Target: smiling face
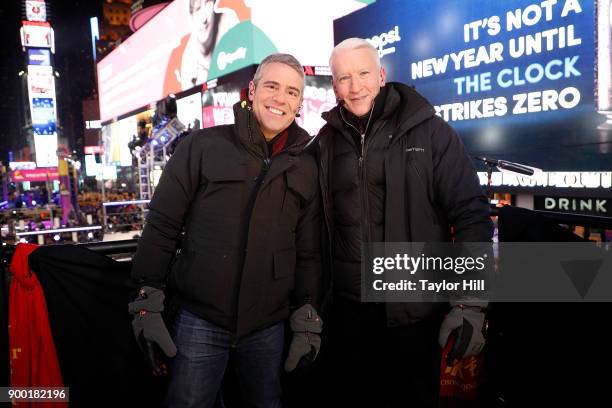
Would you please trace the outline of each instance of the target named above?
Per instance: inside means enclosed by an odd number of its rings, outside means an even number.
[[[252,103],[253,111],[264,137],[269,140],[290,126],[293,121],[301,103],[304,84],[302,76],[293,68],[283,63],[272,62],[265,65],[262,70],[262,74],[256,86],[252,80],[249,85],[249,98]]]
[[[332,83],[337,98],[344,102],[344,106],[352,113],[357,116],[364,116],[370,111],[374,100],[380,91],[380,88],[385,85],[385,69],[379,66],[378,58],[371,50],[364,48],[356,48],[358,49],[344,50],[335,54],[331,62],[333,77]]]
[[[206,52],[210,48],[214,39],[212,39],[214,19],[214,0],[191,0],[191,8],[190,10],[192,14],[193,34]]]

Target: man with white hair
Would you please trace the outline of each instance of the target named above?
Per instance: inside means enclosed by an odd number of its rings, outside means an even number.
[[[450,126],[437,116],[431,104],[411,87],[398,83],[388,83],[376,49],[363,39],[350,38],[335,46],[330,58],[334,90],[339,104],[323,116],[327,123],[319,132],[320,180],[328,243],[324,246],[333,302],[328,316],[329,352],[334,378],[342,378],[335,393],[342,406],[387,406],[434,407],[437,401],[441,349],[454,329],[471,327],[474,331],[462,356],[477,353],[485,343],[482,329],[485,314],[477,307],[456,304],[448,313],[448,305],[439,303],[361,303],[361,245],[372,242],[442,242],[446,241],[489,242],[493,236],[487,200],[480,186],[476,173],[459,137]],[[342,384],[348,384],[350,388],[342,389]]]

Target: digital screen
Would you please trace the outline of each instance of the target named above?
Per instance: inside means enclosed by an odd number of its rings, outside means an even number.
[[[28,162],[9,162],[9,168],[12,170],[32,170],[36,168],[36,163],[27,161]]]
[[[137,116],[134,115],[102,127],[101,133],[102,141],[104,148],[104,164],[109,165],[132,166],[132,156],[128,145],[137,132]]]
[[[177,108],[177,116],[179,120],[187,129],[192,130],[200,129],[202,126],[202,106],[201,93],[198,93],[176,100]]]
[[[55,134],[51,135],[39,135],[35,134],[34,137],[35,146],[36,160],[37,167],[57,167],[58,164],[57,151],[58,146],[57,137]]]
[[[387,81],[398,81],[413,86],[433,104],[436,112],[456,129],[471,154],[518,162],[548,171],[569,170],[609,170],[612,135],[605,116],[595,109],[596,63],[594,1],[574,0],[537,2],[526,0],[503,2],[490,0],[454,1],[446,0],[434,2],[419,0],[410,1],[410,8],[402,0],[382,0],[334,22],[334,39],[336,44],[349,37],[363,37],[377,48],[387,75]]]
[[[31,98],[31,107],[32,125],[36,134],[41,135],[51,135],[55,133],[56,129],[56,119],[54,103],[54,99],[50,98]]]
[[[42,66],[30,65],[28,68],[28,79],[29,93],[31,98],[36,97],[43,97],[54,98],[55,94],[55,84],[52,67],[50,66]]]
[[[305,86],[302,107],[300,111],[300,117],[296,117],[296,123],[307,131],[311,136],[315,136],[326,123],[321,116],[322,113],[330,110],[336,106],[336,100],[331,81],[331,76],[313,76],[309,75],[305,77]]]
[[[233,10],[215,11],[207,7],[208,1],[199,2],[205,10],[201,12],[190,14],[189,0],[176,0],[167,6],[106,57],[97,65],[100,108],[100,117],[103,122],[162,99],[169,94],[175,94],[203,83],[208,79],[208,73],[211,62],[212,51],[224,32],[239,22]],[[204,12],[211,14],[204,24],[198,19]]]
[[[46,21],[47,17],[46,12],[46,6],[44,1],[40,0],[25,0],[26,16],[27,20],[32,21]]]
[[[255,72],[255,67],[249,67],[233,73],[218,79],[214,81],[214,87],[211,87],[202,93],[202,112],[203,128],[226,124],[233,124],[234,120],[233,105],[240,101],[240,93],[242,89],[247,87]]]
[[[86,176],[90,177],[94,177],[99,176],[102,169],[100,163],[97,163],[95,159],[95,155],[91,154],[86,154],[85,157],[85,164]]]
[[[101,121],[105,122],[159,100],[170,94],[176,94],[257,63],[270,54],[276,52],[287,52],[293,54],[301,63],[309,65],[325,65],[333,45],[332,20],[365,6],[361,0],[334,0],[332,7],[328,1],[318,0],[307,2],[296,0],[244,2],[240,1],[200,1],[201,8],[191,14],[188,0],[174,0],[106,57],[97,66]],[[312,29],[313,18],[317,21],[316,31]],[[298,19],[296,9],[300,14]]]
[[[24,21],[21,30],[22,45],[25,47],[35,47],[54,48],[53,37],[53,30],[48,23]]]
[[[49,50],[45,49],[28,48],[27,52],[28,54],[28,65],[35,65],[50,66],[51,64],[50,56],[51,54]]]

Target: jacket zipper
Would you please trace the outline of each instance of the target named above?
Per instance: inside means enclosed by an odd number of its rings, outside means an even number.
[[[362,243],[370,242],[370,234],[369,207],[367,189],[367,183],[366,170],[363,164],[367,150],[366,149],[365,137],[370,124],[374,109],[374,104],[370,110],[370,114],[363,133],[359,132],[357,128],[345,119],[340,108],[340,114],[344,122],[356,131],[360,136],[361,145],[360,154],[358,161],[358,175],[360,179],[361,188],[359,193],[361,202],[362,214],[361,231],[362,229]]]
[[[325,222],[328,241],[327,242],[328,257],[333,258],[332,240],[333,232],[333,224],[329,213],[330,209],[328,207],[330,203],[328,193],[328,177],[329,171],[322,166],[320,175],[319,176],[319,184],[322,195],[322,204],[323,215]],[[321,309],[320,314],[325,315],[329,305],[333,291],[333,262],[330,263],[329,278],[330,276],[329,285],[326,291],[322,293],[320,300],[320,307]],[[329,165],[329,156],[326,161]]]
[[[361,185],[360,192],[363,211],[362,218],[362,243],[370,242],[370,233],[369,207],[367,185],[366,169],[363,164],[365,157],[366,152],[365,145],[365,133],[361,135],[361,155],[359,159],[359,174]]]
[[[251,192],[245,215],[243,235],[240,255],[241,253],[241,260],[237,280],[238,284],[236,288],[235,299],[235,309],[236,329],[234,341],[232,343],[232,348],[239,339],[238,334],[239,330],[238,325],[238,317],[240,305],[240,292],[244,267],[246,260],[250,228],[250,224],[256,200],[258,193],[270,167],[271,162],[271,158],[264,158],[260,156],[262,163],[262,167],[258,175],[255,180],[256,183]]]

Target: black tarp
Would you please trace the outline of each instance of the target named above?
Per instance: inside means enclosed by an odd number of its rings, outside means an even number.
[[[164,381],[155,378],[149,373],[131,331],[131,316],[127,311],[127,305],[136,289],[131,286],[129,275],[131,262],[118,262],[105,256],[75,245],[41,246],[29,256],[30,268],[36,273],[44,290],[52,331],[65,385],[70,388],[71,407],[161,406],[165,389]]]

